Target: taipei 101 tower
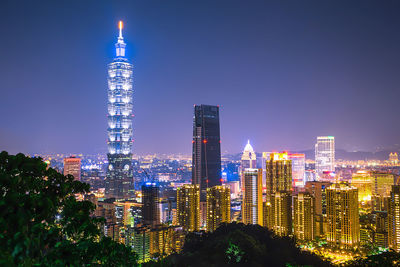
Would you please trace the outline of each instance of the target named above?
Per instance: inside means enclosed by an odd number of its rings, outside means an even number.
[[[117,43],[115,45],[116,51],[116,55],[112,62],[108,66],[108,138],[107,142],[108,146],[108,162],[109,162],[105,184],[105,197],[120,199],[129,197],[129,191],[133,184],[132,159],[132,146],[133,140],[132,121],[133,113],[132,115],[133,90],[132,86],[133,80],[133,66],[128,60],[125,55],[125,49],[126,45],[123,38],[122,33],[123,24],[121,20],[119,23],[119,34]]]

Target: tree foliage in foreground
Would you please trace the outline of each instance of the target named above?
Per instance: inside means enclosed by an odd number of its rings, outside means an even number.
[[[225,266],[229,265],[248,266],[330,266],[329,262],[325,261],[316,255],[300,250],[292,239],[285,237],[281,237],[275,236],[272,232],[265,228],[257,225],[246,225],[239,223],[222,224],[217,230],[211,233],[204,233],[200,234],[192,233],[187,236],[183,249],[179,254],[171,255],[156,263],[148,263],[148,266]]]
[[[137,266],[137,256],[131,249],[108,238],[101,237],[100,230],[102,220],[90,217],[90,213],[95,209],[94,205],[88,201],[77,201],[73,194],[85,193],[89,192],[89,185],[76,181],[71,175],[65,176],[51,168],[47,168],[46,164],[39,158],[29,158],[22,154],[10,155],[6,152],[0,152],[0,266],[30,266],[34,265],[47,266],[72,266],[95,265],[118,266]]]

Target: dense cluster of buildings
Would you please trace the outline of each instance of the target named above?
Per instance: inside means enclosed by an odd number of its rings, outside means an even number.
[[[131,247],[138,253],[140,261],[146,261],[180,251],[183,245],[185,236],[188,232],[214,231],[220,224],[236,221],[246,224],[257,224],[268,228],[277,235],[294,237],[305,249],[316,241],[332,251],[360,252],[366,246],[374,246],[382,250],[390,248],[400,252],[400,186],[397,180],[399,174],[390,169],[380,169],[375,166],[362,168],[335,165],[335,138],[331,136],[318,136],[315,146],[315,161],[307,163],[305,154],[284,152],[264,152],[257,155],[249,141],[246,145],[240,159],[221,162],[219,107],[208,105],[194,105],[192,151],[191,160],[183,160],[179,165],[176,161],[160,162],[154,158],[140,162],[133,160],[132,151],[132,95],[133,67],[125,55],[125,45],[122,33],[122,22],[120,22],[120,30],[116,48],[116,57],[108,66],[108,145],[107,164],[100,164],[81,173],[81,157],[65,158],[63,166],[65,175],[73,175],[75,179],[91,182],[98,181],[91,194],[82,197],[97,205],[93,216],[105,218],[103,234]],[[389,158],[390,166],[398,166],[398,153],[390,153]],[[157,179],[148,174],[152,168],[158,171]],[[140,174],[144,179],[136,179]]]

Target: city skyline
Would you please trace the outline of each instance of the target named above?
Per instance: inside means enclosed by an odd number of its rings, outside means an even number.
[[[3,151],[32,153],[55,152],[64,153],[102,153],[106,152],[105,112],[107,88],[105,66],[112,60],[115,29],[118,21],[122,20],[126,23],[127,56],[134,65],[135,94],[134,113],[134,153],[191,153],[191,111],[194,104],[220,105],[221,113],[221,153],[240,153],[249,138],[257,152],[279,150],[299,151],[312,148],[316,136],[331,135],[336,137],[336,147],[348,150],[374,151],[376,147],[386,147],[398,144],[395,106],[399,93],[396,86],[400,83],[397,73],[400,55],[397,51],[400,41],[396,32],[400,22],[396,12],[397,3],[378,5],[371,2],[351,2],[346,11],[331,3],[309,5],[253,2],[245,5],[235,1],[214,3],[208,2],[183,4],[176,2],[154,8],[154,3],[122,2],[115,4],[88,1],[84,3],[77,2],[59,3],[37,4],[27,3],[23,7],[11,2],[6,2],[0,25],[4,37],[1,67],[4,93],[0,103],[0,111],[5,114],[0,132],[0,145]],[[253,126],[248,128],[237,122],[245,122]],[[356,12],[359,5],[363,6],[363,12]]]

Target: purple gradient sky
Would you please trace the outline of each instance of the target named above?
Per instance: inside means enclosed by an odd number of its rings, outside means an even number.
[[[128,46],[128,56],[135,64],[134,77],[134,133],[135,139],[134,152],[142,154],[158,152],[163,153],[190,153],[193,104],[215,104],[221,106],[221,135],[223,152],[240,152],[249,138],[257,151],[310,149],[313,145],[317,135],[335,135],[338,148],[373,151],[377,146],[389,146],[400,143],[399,103],[400,95],[400,2],[395,1],[151,1],[2,1],[0,12],[0,77],[1,83],[0,112],[1,116],[0,149],[15,152],[44,152],[89,153],[106,151],[106,66],[114,54],[113,46],[117,36],[117,21],[121,19],[125,22],[124,36]]]

